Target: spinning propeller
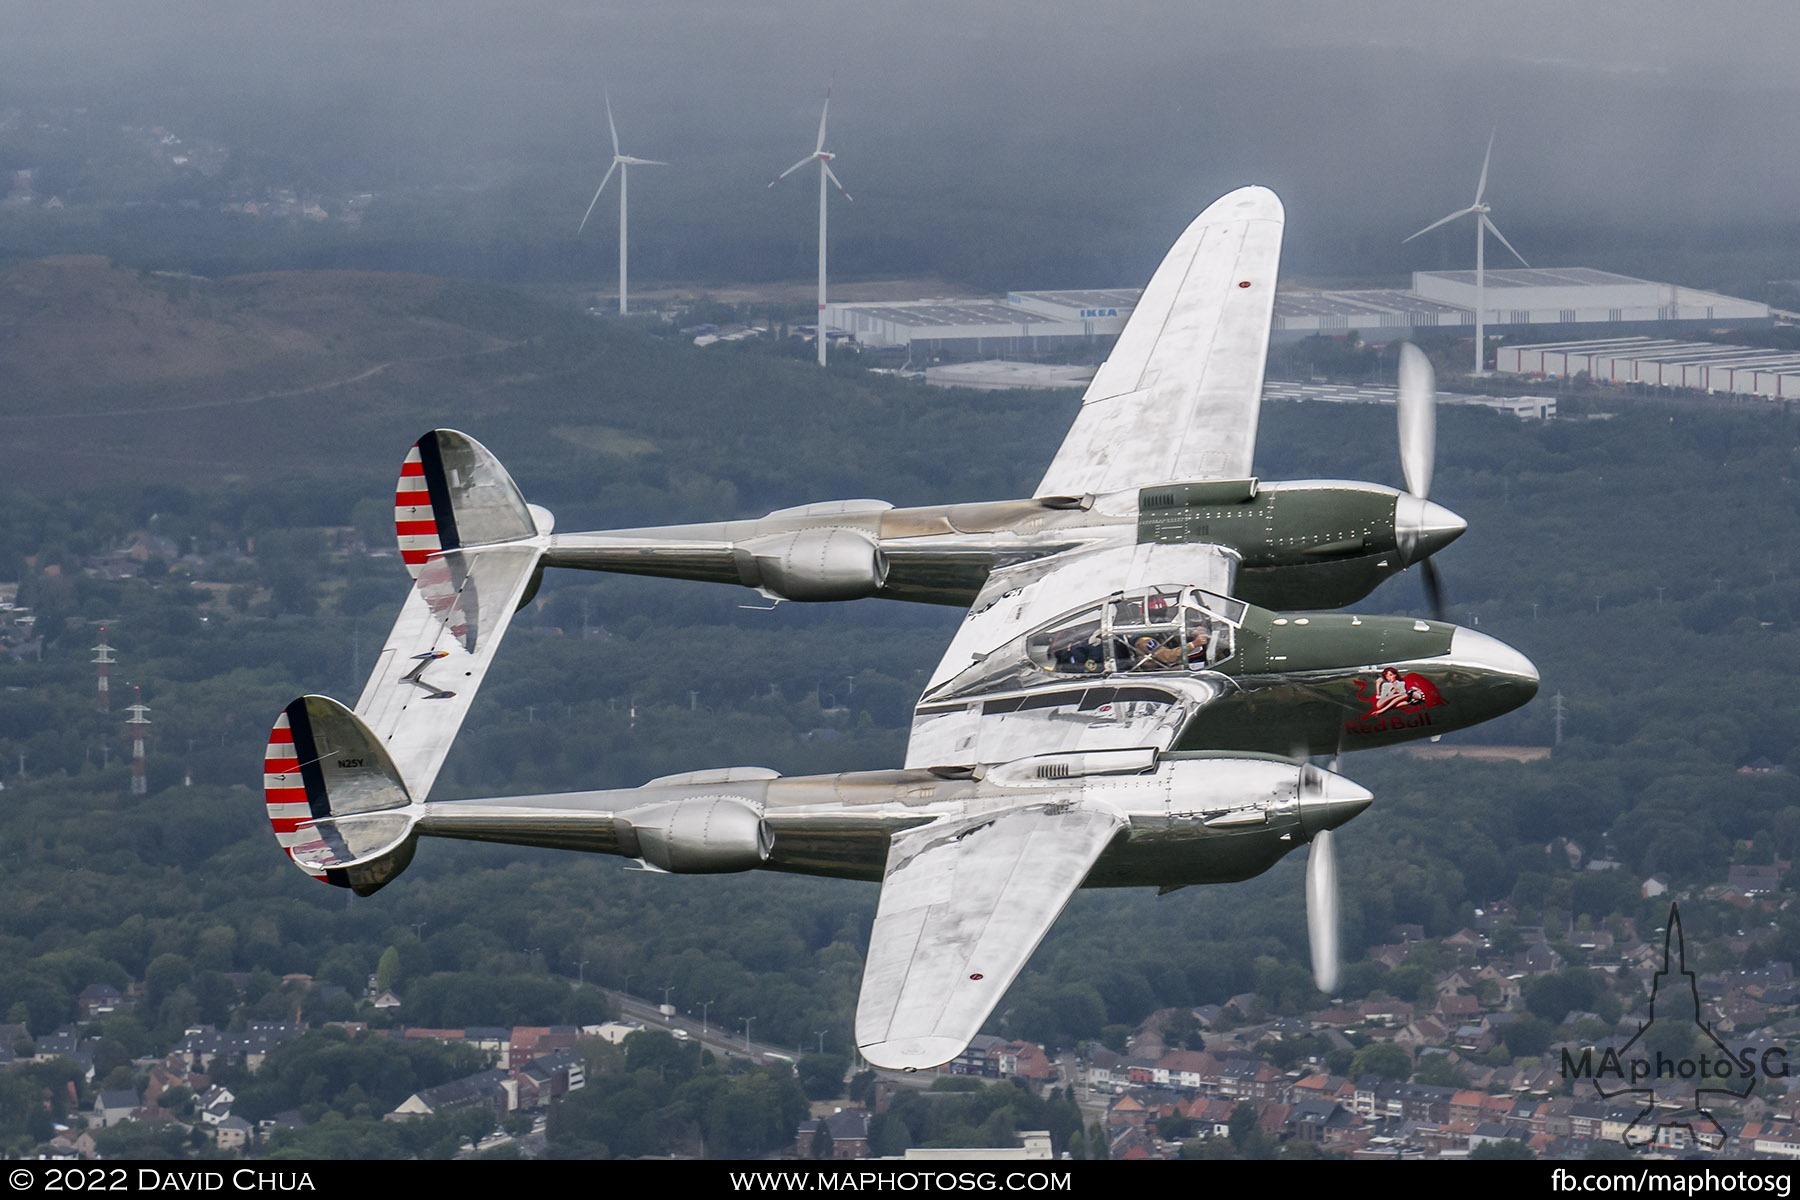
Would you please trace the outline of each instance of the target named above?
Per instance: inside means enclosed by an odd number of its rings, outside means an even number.
[[[1323,830],[1313,836],[1306,869],[1307,922],[1313,975],[1318,989],[1328,994],[1334,993],[1338,985],[1340,964],[1338,882],[1333,830]]]
[[[1300,809],[1302,830],[1311,836],[1305,883],[1308,936],[1313,977],[1320,992],[1335,993],[1340,976],[1340,905],[1334,829],[1365,809],[1372,799],[1367,791],[1337,774],[1339,756],[1334,754],[1325,770],[1309,764],[1303,771]],[[1304,757],[1304,748],[1294,757]]]
[[[1396,534],[1401,555],[1409,565],[1420,563],[1428,602],[1434,618],[1445,621],[1445,602],[1441,580],[1431,556],[1459,536],[1468,526],[1459,516],[1428,500],[1435,458],[1435,378],[1433,368],[1424,353],[1411,343],[1401,343],[1398,374],[1398,423],[1400,454],[1407,490],[1396,507]]]

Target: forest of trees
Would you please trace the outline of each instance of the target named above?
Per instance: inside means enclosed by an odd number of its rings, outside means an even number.
[[[752,350],[715,358],[622,328],[571,326],[518,352],[575,364],[558,379],[503,389],[478,421],[397,396],[369,422],[405,435],[250,485],[194,479],[0,495],[0,571],[45,635],[41,656],[0,656],[0,1016],[41,1036],[75,1019],[74,995],[93,982],[146,989],[137,1010],[99,1023],[111,1074],[202,1022],[369,1016],[354,997],[379,968],[405,1000],[401,1020],[430,1025],[584,1022],[603,1014],[596,991],[571,988],[573,977],[700,1006],[723,1028],[753,1018],[759,1040],[845,1053],[876,889],[868,884],[756,875],[680,879],[623,871],[617,860],[446,843],[426,844],[406,877],[370,900],[319,887],[280,859],[264,820],[256,773],[269,722],[288,699],[307,690],[354,697],[406,584],[386,531],[389,480],[411,436],[437,422],[466,424],[569,529],[743,515],[809,500],[873,494],[903,503],[1027,494],[1071,416],[1072,395],[950,393]],[[1563,739],[1547,762],[1424,761],[1391,750],[1347,758],[1341,769],[1377,793],[1372,810],[1342,833],[1348,997],[1419,988],[1419,979],[1355,959],[1402,921],[1447,935],[1487,901],[1508,898],[1528,921],[1602,922],[1619,915],[1653,918],[1636,885],[1654,871],[1680,890],[1719,881],[1728,865],[1800,852],[1795,633],[1798,421],[1782,412],[1625,403],[1607,419],[1524,423],[1481,409],[1444,410],[1435,498],[1467,517],[1471,531],[1441,558],[1454,618],[1519,646],[1544,673],[1539,701],[1460,739],[1551,746],[1561,695]],[[439,784],[440,797],[628,785],[671,771],[748,763],[800,774],[898,763],[912,702],[961,614],[882,602],[746,611],[738,589],[582,574],[552,579],[519,620]],[[1056,1046],[1119,1038],[1153,1011],[1256,990],[1270,1012],[1301,1012],[1321,1002],[1306,970],[1299,863],[1238,886],[1079,895],[994,1015],[991,1030]],[[1378,408],[1270,403],[1261,422],[1259,470],[1266,478],[1397,478],[1390,414]],[[781,1089],[754,1076],[670,1078],[655,1092],[709,1142],[763,1135],[708,1125],[709,1089]],[[151,705],[148,796],[129,796],[123,695]],[[144,531],[177,549],[112,580],[87,569]],[[346,1122],[389,1098],[323,1072],[315,1095]],[[1574,873],[1545,851],[1559,837],[1611,854],[1624,870]],[[1686,928],[1716,958],[1741,917],[1696,905]],[[102,628],[117,653],[111,714],[96,712],[91,654]],[[1751,955],[1800,958],[1800,921],[1781,913]],[[1417,581],[1403,576],[1360,607],[1406,611],[1422,607]],[[348,989],[329,1001],[280,982],[293,972]],[[24,1116],[0,1102],[9,1137],[28,1137]],[[618,1152],[623,1131],[578,1135]],[[602,1088],[571,1113],[606,1109]],[[1759,759],[1786,771],[1741,773]]]

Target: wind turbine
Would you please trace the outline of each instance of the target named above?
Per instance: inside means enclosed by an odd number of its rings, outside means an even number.
[[[635,165],[670,165],[657,160],[647,160],[621,154],[618,137],[612,114],[609,94],[606,99],[606,108],[613,149],[611,164],[578,227],[579,236],[615,170],[619,172],[620,182],[619,251],[619,314],[624,315],[628,312],[627,299],[628,250],[627,245],[628,211],[628,167]]]
[[[1530,266],[1489,219],[1490,208],[1483,199],[1494,135],[1491,131],[1473,203],[1436,221],[1403,240],[1403,244],[1461,217],[1472,214],[1476,217],[1477,242],[1476,249],[1475,358],[1474,375],[1481,376],[1485,370],[1484,277],[1485,234],[1490,231],[1525,267]]]
[[[827,259],[827,180],[839,190],[848,202],[853,199],[832,171],[828,163],[836,156],[825,150],[826,126],[830,95],[828,90],[821,116],[815,150],[775,177],[768,186],[772,188],[778,182],[808,163],[816,160],[819,166],[818,295],[818,318],[816,328],[817,360],[822,367],[826,362],[826,337],[824,325],[826,301]]]

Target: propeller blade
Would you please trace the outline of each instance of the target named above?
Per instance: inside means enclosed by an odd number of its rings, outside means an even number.
[[[829,165],[822,162],[822,167],[826,176],[837,188],[847,201],[853,201],[853,198],[844,188],[830,168]]]
[[[604,177],[578,227],[578,237],[597,204],[599,198],[612,176],[614,171],[618,169],[619,161],[615,160]]]
[[[619,141],[610,106],[610,98],[609,93],[606,98],[606,109],[614,154],[615,158],[619,157],[620,151]]]
[[[1524,266],[1529,268],[1529,264],[1502,234],[1489,218],[1484,213],[1481,218],[1483,225],[1487,231],[1493,234],[1518,260]]]
[[[1474,203],[1477,207],[1481,204],[1486,182],[1493,143],[1497,130],[1497,126],[1490,131],[1490,139],[1486,150],[1475,196]]]
[[[1435,387],[1434,372],[1426,355],[1413,343],[1401,343],[1398,376],[1398,424],[1401,461],[1408,491],[1423,499],[1429,496],[1435,456]]]
[[[1433,558],[1428,557],[1421,564],[1423,581],[1428,603],[1435,619],[1439,621],[1447,621],[1447,606],[1440,576]]]
[[[1408,242],[1461,217],[1477,210],[1476,206],[1469,206],[1454,212],[1446,216],[1403,239],[1401,244]]]
[[[1335,992],[1339,981],[1340,955],[1339,942],[1338,887],[1333,832],[1327,828],[1312,837],[1306,872],[1307,917],[1313,974],[1318,990],[1329,994]]]
[[[816,155],[809,154],[782,172],[769,182],[768,186],[772,187],[778,182],[815,159]]]

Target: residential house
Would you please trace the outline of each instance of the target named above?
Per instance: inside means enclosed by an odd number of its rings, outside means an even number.
[[[1133,1095],[1127,1094],[1118,1098],[1109,1106],[1107,1119],[1109,1129],[1117,1129],[1123,1127],[1142,1128],[1148,1123],[1152,1114],[1149,1109]]]
[[[1106,1092],[1115,1092],[1124,1086],[1127,1081],[1124,1071],[1125,1060],[1123,1056],[1099,1044],[1094,1044],[1089,1048],[1084,1069],[1084,1078],[1089,1088]]]
[[[1058,1073],[1055,1064],[1051,1062],[1042,1046],[1024,1041],[1005,1042],[994,1051],[998,1058],[998,1073],[1001,1078],[1019,1078],[1038,1083],[1044,1083],[1057,1079]]]
[[[1217,1074],[1220,1064],[1213,1056],[1203,1051],[1173,1050],[1166,1052],[1154,1062],[1153,1081],[1158,1085],[1193,1091],[1201,1090],[1207,1079]]]
[[[1727,872],[1726,887],[1753,899],[1761,899],[1781,891],[1781,870],[1774,865],[1732,865]]]
[[[412,1117],[479,1105],[490,1107],[498,1114],[506,1113],[511,1098],[506,1086],[510,1077],[505,1069],[493,1068],[432,1088],[425,1089],[410,1096],[388,1115],[388,1119],[404,1120]]]
[[[573,1050],[557,1049],[526,1064],[512,1073],[511,1109],[520,1111],[545,1107],[555,1100],[586,1085],[583,1062]]]
[[[90,1021],[121,1011],[125,998],[117,989],[106,983],[95,983],[83,988],[76,999],[80,1020]]]
[[[235,1096],[228,1088],[215,1085],[196,1097],[196,1109],[203,1124],[215,1126],[230,1118]]]
[[[977,1035],[946,1067],[951,1074],[997,1077],[1000,1071],[1000,1059],[999,1048],[1004,1044],[1003,1039],[990,1035]]]
[[[505,1066],[529,1061],[557,1049],[573,1049],[582,1035],[580,1029],[574,1026],[551,1026],[547,1027],[515,1027],[510,1033],[506,1058],[500,1065]]]
[[[93,1114],[90,1125],[96,1124],[103,1128],[111,1128],[130,1119],[141,1103],[138,1093],[133,1089],[119,1089],[103,1090],[97,1093],[93,1102]]]
[[[212,1135],[218,1150],[226,1152],[241,1151],[247,1149],[253,1140],[253,1127],[244,1119],[237,1117],[227,1117],[212,1126]]]
[[[1292,1106],[1290,1116],[1291,1133],[1300,1141],[1327,1147],[1343,1143],[1353,1130],[1360,1127],[1361,1120],[1334,1102],[1323,1100],[1302,1100]]]
[[[830,1157],[834,1160],[850,1160],[867,1158],[869,1153],[868,1134],[871,1116],[861,1108],[838,1108],[832,1114],[801,1122],[795,1144],[795,1155],[808,1159],[820,1156],[815,1152],[817,1140],[822,1133],[828,1133],[830,1140]]]
[[[246,1069],[255,1074],[269,1054],[279,1045],[299,1035],[302,1029],[298,1024],[275,1022],[250,1022],[244,1031],[221,1033],[206,1027],[190,1028],[172,1052],[181,1057],[191,1070],[210,1070],[215,1060],[241,1058]]]

